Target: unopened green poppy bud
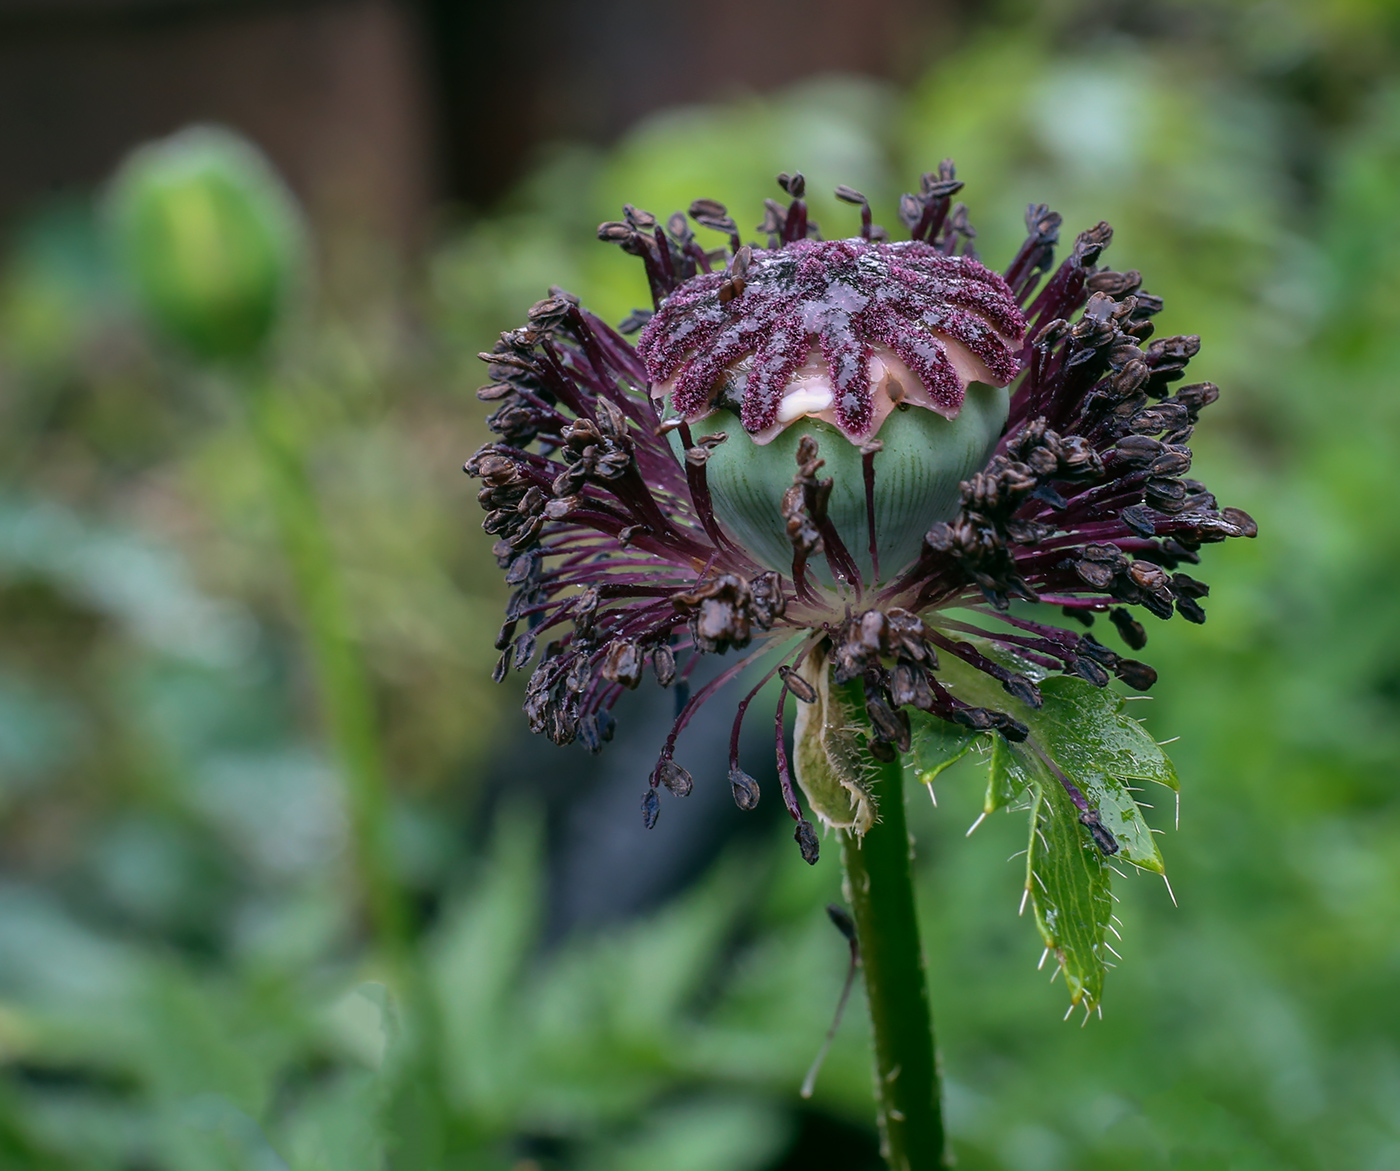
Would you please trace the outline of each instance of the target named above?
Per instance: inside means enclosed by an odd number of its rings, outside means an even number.
[[[653,396],[662,399],[672,446],[694,464],[702,461],[715,516],[756,561],[787,574],[795,561],[793,515],[784,498],[793,485],[794,464],[815,440],[830,494],[821,488],[814,528],[837,535],[864,582],[891,578],[917,558],[929,528],[956,515],[962,483],[987,465],[1005,427],[1010,406],[1006,386],[1019,372],[1024,319],[1003,279],[967,256],[950,256],[923,241],[892,243],[857,239],[837,241],[797,240],[780,249],[741,249],[726,272],[697,275],[671,293],[645,329],[637,349],[651,377]],[[817,578],[832,582],[824,566],[812,563]]]
[[[293,196],[258,149],[232,132],[212,127],[195,127],[138,149],[125,161],[113,184],[109,199],[117,254],[141,312],[158,331],[203,361],[236,361],[254,357],[268,345],[299,281],[305,249],[300,213]]]

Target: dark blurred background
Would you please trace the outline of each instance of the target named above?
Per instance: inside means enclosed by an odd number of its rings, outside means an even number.
[[[804,867],[777,802],[762,728],[744,755],[766,792],[757,814],[733,810],[718,752],[723,710],[681,743],[698,790],[647,834],[636,808],[671,696],[629,696],[617,740],[598,758],[527,737],[518,681],[489,683],[503,591],[461,462],[485,436],[477,354],[557,283],[616,321],[647,296],[639,270],[593,235],[627,201],[663,214],[711,195],[755,226],[778,170],[803,169],[828,236],[854,229],[853,213],[825,194],[840,182],[865,190],[886,223],[920,172],[955,157],[984,260],[1010,259],[1027,202],[1051,202],[1072,233],[1105,217],[1118,229],[1109,259],[1167,299],[1161,330],[1204,337],[1192,371],[1224,388],[1200,432],[1196,475],[1261,521],[1259,541],[1206,550],[1210,622],[1153,626],[1146,656],[1163,672],[1145,719],[1176,756],[1184,787],[1180,833],[1165,801],[1155,810],[1179,908],[1153,880],[1119,883],[1126,943],[1099,1022],[1063,1025],[1064,989],[1046,985],[1033,925],[1017,919],[1023,822],[1002,816],[963,839],[980,806],[981,766],[965,760],[913,809],[926,935],[961,1167],[1037,1171],[1119,1167],[1388,1171],[1400,1165],[1400,516],[1399,512],[1400,6],[1380,0],[997,4],[759,0],[659,6],[544,0],[530,6],[363,0],[0,0],[0,1132],[0,1167],[129,1171],[407,1167],[416,1131],[450,1134],[440,1166],[537,1171],[876,1168],[862,1006],[854,1004],[811,1101],[796,1094],[844,979],[845,948],[821,909],[840,895],[835,857]],[[319,718],[305,628],[236,389],[149,338],[114,267],[103,209],[104,184],[133,147],[200,121],[231,126],[265,150],[307,208],[315,272],[276,355],[275,377],[331,531],[390,766],[395,876],[412,898],[412,967],[440,1004],[438,1061],[407,1060],[403,976],[367,938],[340,779]]]
[[[98,184],[134,142],[162,135],[195,119],[235,125],[267,149],[322,223],[353,226],[406,242],[422,242],[425,226],[444,205],[487,208],[521,178],[540,145],[562,140],[607,143],[656,108],[775,88],[814,74],[845,72],[906,81],[918,75],[932,46],[963,24],[961,6],[874,0],[857,13],[838,3],[713,4],[695,14],[676,4],[641,12],[634,5],[544,0],[527,8],[430,0],[7,0],[0,10],[0,97],[6,111],[0,143],[9,162],[0,192],[7,213],[57,188]]]

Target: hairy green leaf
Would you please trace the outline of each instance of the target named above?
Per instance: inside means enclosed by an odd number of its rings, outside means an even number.
[[[1120,779],[1140,779],[1154,781],[1176,790],[1179,782],[1168,756],[1136,720],[1127,714],[1125,699],[1110,689],[1101,689],[1075,677],[1061,676],[1045,680],[1040,686],[1046,704],[1036,719],[1044,735],[1056,735],[1066,763],[1099,770]]]
[[[1011,804],[1030,787],[1031,779],[1015,755],[1010,744],[1001,735],[991,735],[992,747],[986,794],[984,800],[984,814],[993,813]]]
[[[982,734],[942,720],[922,719],[913,728],[912,755],[918,781],[929,786],[941,773],[966,754]]]
[[[1177,791],[1178,779],[1164,751],[1128,712],[1122,696],[1071,676],[1046,677],[1043,672],[979,640],[978,651],[1038,681],[1043,703],[1035,709],[1006,693],[994,679],[947,654],[939,670],[940,681],[965,703],[1006,712],[1025,724],[1031,734],[1024,743],[1010,742],[997,733],[976,733],[926,715],[916,720],[913,761],[928,781],[967,752],[980,734],[990,742],[990,763],[983,813],[989,814],[1027,797],[1031,823],[1025,888],[1039,931],[1063,972],[1074,1003],[1094,1007],[1101,996],[1111,901],[1109,885],[1110,857],[1161,874],[1165,866],[1136,794],[1136,782],[1153,781]]]
[[[1107,859],[1079,824],[1079,812],[1062,785],[1038,759],[1029,765],[1033,793],[1030,818],[1026,886],[1035,921],[1047,948],[1053,953],[1064,976],[1073,1003],[1092,1010],[1101,999],[1105,970],[1106,935],[1112,908]],[[1023,761],[1032,759],[1018,751],[1013,754]]]

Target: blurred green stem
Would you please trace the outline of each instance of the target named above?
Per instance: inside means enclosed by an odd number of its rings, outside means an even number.
[[[356,868],[374,942],[386,960],[409,1019],[414,1045],[414,1074],[402,1079],[402,1092],[394,1108],[398,1138],[395,1167],[438,1171],[443,1157],[450,1112],[444,1099],[438,1006],[427,979],[415,959],[406,897],[398,880],[392,854],[388,781],[370,682],[355,636],[340,578],[339,567],[307,468],[299,431],[278,390],[262,371],[246,373],[240,387],[265,467],[284,553],[289,563],[308,636],[310,658],[327,731],[345,779]]]
[[[327,732],[345,778],[357,872],[376,944],[397,963],[403,960],[408,940],[408,918],[390,854],[388,786],[369,680],[357,647],[342,588],[337,562],[306,467],[294,421],[289,418],[277,389],[262,375],[247,375],[242,389],[263,459],[284,553],[289,563],[308,636],[311,663]]]
[[[870,761],[877,771],[874,790],[879,802],[879,818],[863,836],[840,832],[848,898],[854,917],[874,1038],[876,1095],[883,1154],[893,1171],[932,1171],[950,1166],[943,1123],[941,1085],[915,906],[910,843],[905,818],[902,760],[886,763]]]

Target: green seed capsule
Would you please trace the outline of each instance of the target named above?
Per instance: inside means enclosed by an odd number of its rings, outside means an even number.
[[[140,309],[155,329],[202,361],[234,361],[252,358],[267,346],[300,279],[305,249],[300,213],[292,196],[260,151],[230,131],[197,126],[138,149],[128,158],[114,181],[108,200],[116,250]]]
[[[862,452],[833,425],[808,416],[793,423],[766,445],[755,444],[732,412],[721,410],[689,425],[693,442],[722,431],[729,437],[711,450],[705,469],[716,515],[738,543],[767,566],[788,575],[794,558],[781,512],[782,497],[793,481],[797,445],[805,435],[814,437],[825,465],[818,475],[834,479],[827,514],[868,584],[874,579]],[[891,412],[877,434],[883,448],[873,456],[875,530],[881,580],[890,580],[917,557],[928,528],[955,515],[960,503],[959,484],[985,467],[1004,428],[1010,410],[1008,389],[971,381],[959,414],[953,420],[920,406]],[[808,569],[824,584],[833,584],[823,557],[811,559]],[[680,440],[673,431],[670,442],[680,456]]]

